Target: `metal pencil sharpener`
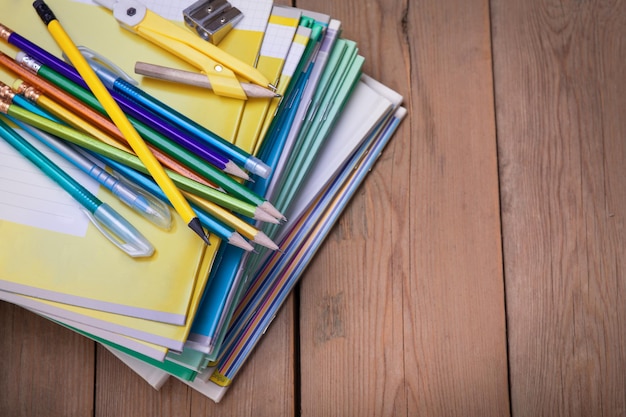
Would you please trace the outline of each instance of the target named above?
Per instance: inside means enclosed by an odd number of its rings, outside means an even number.
[[[234,7],[226,0],[201,0],[192,4],[182,11],[185,24],[199,35],[203,39],[217,45],[243,17],[242,11]]]

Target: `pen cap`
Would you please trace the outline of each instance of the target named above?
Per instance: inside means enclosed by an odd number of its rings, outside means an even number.
[[[123,80],[133,85],[138,85],[138,82],[129,75],[119,66],[101,54],[85,46],[77,46],[77,48],[90,66],[106,87],[111,90],[118,79]],[[70,64],[72,63],[64,52],[62,55],[64,60]]]
[[[98,230],[102,233],[115,245],[131,257],[150,257],[154,252],[154,248],[150,242],[131,224],[104,202],[91,215],[88,211],[84,210]]]
[[[263,178],[268,178],[271,173],[271,168],[261,160],[255,157],[251,156],[245,163],[244,168],[253,173]]]

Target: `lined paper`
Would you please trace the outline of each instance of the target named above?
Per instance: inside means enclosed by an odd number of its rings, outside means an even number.
[[[81,207],[70,195],[12,147],[4,141],[0,139],[0,219],[20,224],[81,237],[85,235],[89,221],[88,217],[82,212]],[[99,185],[84,173],[68,163],[61,157],[47,148],[29,135],[26,135],[30,143],[43,153],[62,169],[93,193],[97,193]]]

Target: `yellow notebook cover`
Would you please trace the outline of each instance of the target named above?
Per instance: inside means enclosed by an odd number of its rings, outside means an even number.
[[[0,299],[49,315],[55,316],[62,319],[66,319],[133,338],[177,351],[182,351],[184,345],[194,320],[187,320],[184,325],[176,325],[85,308],[21,295],[9,292],[0,291]],[[200,300],[205,288],[211,266],[214,260],[214,256],[205,256],[198,267],[198,279],[194,288],[189,305],[188,317],[194,317]],[[220,240],[212,235],[210,248],[217,248]]]
[[[172,229],[166,231],[156,227],[114,198],[91,179],[31,137],[31,142],[82,184],[89,184],[95,194],[133,224],[155,246],[155,253],[149,258],[131,258],[106,239],[81,210],[79,205],[61,188],[5,142],[0,140],[0,252],[0,289],[69,304],[175,324],[185,324],[191,298],[201,271],[200,267],[206,258],[212,260],[215,254],[215,246],[209,248],[188,228],[177,214],[173,213]]]
[[[284,6],[274,6],[267,27],[261,48],[260,55],[258,60],[257,67],[274,85],[278,84],[281,72],[298,25],[301,13],[298,9]],[[271,117],[268,112],[271,102],[278,99],[258,98],[246,101],[241,121],[235,142],[236,145],[250,153],[252,153],[260,136],[262,126],[266,117]]]
[[[87,1],[49,0],[47,2],[66,31],[76,44],[88,47],[109,59],[138,81],[140,88],[227,140],[234,141],[241,117],[244,101],[230,98],[219,97],[206,89],[146,78],[134,74],[134,63],[140,61],[197,72],[194,67],[146,40],[122,28],[109,10]],[[272,6],[272,0],[231,0],[231,4],[241,10],[244,17],[219,44],[220,48],[252,66],[256,62]],[[32,1],[10,0],[0,0],[0,7],[3,11],[0,22],[18,34],[60,58],[61,52],[32,7]],[[182,11],[191,1],[171,1],[166,3],[154,0],[141,1],[151,10],[175,21],[183,28]],[[0,50],[15,58],[16,48],[0,41]],[[10,85],[15,78],[0,68],[0,80]]]

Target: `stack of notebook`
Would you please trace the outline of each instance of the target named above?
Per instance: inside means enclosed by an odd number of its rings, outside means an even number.
[[[211,239],[208,246],[171,210],[171,227],[160,227],[118,201],[100,184],[41,142],[51,135],[24,120],[18,107],[58,118],[58,124],[74,126],[49,101],[46,93],[28,102],[18,94],[7,116],[0,116],[20,135],[133,225],[153,246],[154,254],[133,258],[105,239],[77,203],[4,141],[0,142],[0,298],[32,310],[101,343],[157,389],[170,375],[178,378],[214,400],[220,400],[333,225],[406,114],[400,95],[361,72],[364,63],[356,42],[341,37],[341,22],[327,15],[273,4],[271,0],[230,0],[236,22],[219,41],[219,49],[256,68],[274,85],[276,96],[239,98],[222,94],[216,86],[190,85],[202,71],[147,39],[120,27],[109,10],[88,1],[48,0],[49,5],[74,41],[108,58],[138,82],[138,89],[250,156],[251,165],[235,166],[236,173],[223,167],[215,177],[206,178],[202,167],[173,173],[194,186],[185,194],[194,207],[209,214],[200,218]],[[4,61],[15,58],[26,41],[59,58],[63,56],[30,4],[0,0],[0,7],[12,7],[12,14],[0,21]],[[71,145],[96,165],[112,167],[112,172],[145,192],[163,199],[148,176],[96,148]],[[191,1],[165,3],[143,1],[148,10],[171,21],[186,31],[200,30],[182,22]],[[248,192],[271,205],[281,216],[263,215],[262,203],[235,204],[213,194],[243,195]],[[7,64],[0,67],[0,81],[10,86],[18,79],[28,83]],[[141,135],[152,129],[137,121]],[[166,79],[166,68],[179,79]],[[233,182],[221,182],[224,171]],[[175,152],[162,152],[174,160]]]

